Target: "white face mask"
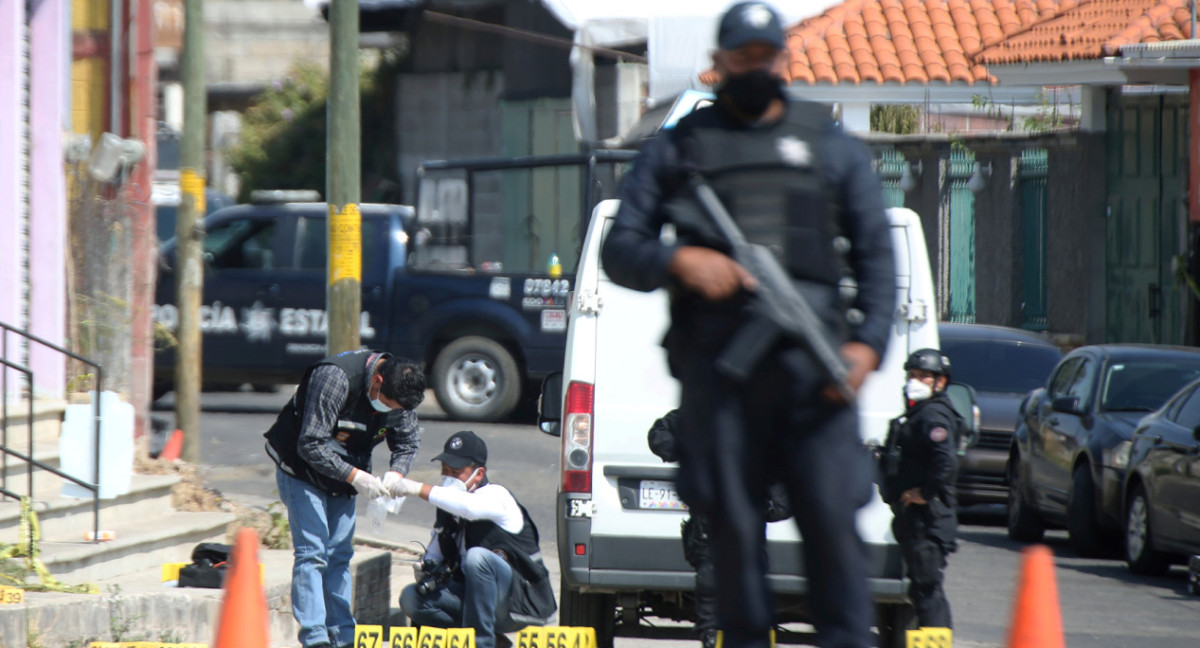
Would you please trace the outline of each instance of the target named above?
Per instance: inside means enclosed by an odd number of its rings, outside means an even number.
[[[908,400],[916,402],[922,401],[930,398],[933,394],[932,387],[916,378],[912,378],[905,384],[904,391],[905,395]]]
[[[467,490],[465,482],[449,475],[443,477],[442,487],[448,488],[465,492]]]
[[[474,479],[478,475],[480,468],[476,468],[471,474],[465,482],[450,475],[444,476],[442,484],[443,487],[449,488],[466,492],[468,491],[466,484]]]
[[[384,413],[392,411],[393,409],[378,399],[381,391],[381,385],[376,397],[370,397],[368,389],[368,396],[370,404],[377,412]]]
[[[375,398],[370,398],[369,401],[371,405],[377,412],[386,413],[392,411],[392,408]]]

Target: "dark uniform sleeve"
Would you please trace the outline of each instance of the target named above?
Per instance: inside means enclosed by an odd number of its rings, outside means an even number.
[[[678,425],[679,409],[673,409],[661,418],[656,420],[648,432],[648,444],[652,452],[665,462],[673,462],[678,461],[677,443],[678,435]]]
[[[623,176],[618,193],[620,204],[614,223],[602,247],[601,259],[607,274],[617,284],[636,290],[648,292],[663,286],[669,279],[668,266],[677,246],[661,243],[659,236],[664,220],[659,204],[664,195],[664,178],[668,170],[675,166],[675,148],[669,135],[661,134],[647,141],[629,171]]]
[[[937,412],[923,418],[921,429],[917,431],[920,443],[928,444],[930,465],[926,480],[920,486],[921,497],[931,501],[949,485],[955,477],[957,464],[956,449],[956,425],[949,413]]]
[[[881,186],[872,164],[870,152],[864,142],[839,130],[831,134],[830,158],[844,211],[844,221],[851,244],[851,250],[848,260],[858,282],[858,293],[853,307],[863,314],[863,321],[851,330],[851,339],[871,346],[882,360],[889,337],[889,328],[894,315],[896,287],[894,254],[889,223],[883,204]]]
[[[329,448],[328,443],[336,427],[339,413],[349,394],[349,381],[345,372],[333,365],[320,365],[310,374],[299,438],[297,442],[299,456],[314,469],[325,476],[343,481],[347,479],[354,468]]]
[[[387,434],[386,438],[391,454],[389,469],[406,476],[409,474],[412,462],[419,446],[419,423],[416,411],[404,410],[402,411],[393,411],[386,416]]]

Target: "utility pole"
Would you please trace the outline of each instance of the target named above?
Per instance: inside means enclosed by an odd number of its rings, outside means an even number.
[[[361,309],[361,215],[359,210],[361,165],[361,137],[358,56],[359,0],[337,0],[329,3],[329,21],[331,32],[330,76],[327,119],[327,197],[329,213],[328,226],[327,348],[330,354],[360,348],[359,321]]]
[[[202,257],[204,233],[201,225],[205,210],[205,134],[206,104],[203,0],[185,0],[185,18],[181,72],[181,78],[184,91],[184,117],[180,155],[180,177],[181,199],[177,219],[176,295],[179,314],[175,371],[176,425],[184,434],[181,459],[194,463],[199,460],[200,436],[200,405],[202,350],[200,319],[204,270]]]

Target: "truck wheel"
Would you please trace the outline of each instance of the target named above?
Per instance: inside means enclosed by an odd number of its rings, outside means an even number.
[[[907,603],[900,604],[882,605],[878,610],[877,628],[879,637],[878,646],[882,648],[904,648],[907,644],[907,630],[917,628],[915,611],[911,604]]]
[[[615,599],[612,595],[598,594],[584,594],[570,587],[564,576],[560,576],[559,625],[573,627],[593,627],[596,632],[596,648],[613,648],[615,621]]]
[[[1150,507],[1144,485],[1138,484],[1132,492],[1127,514],[1125,558],[1131,572],[1143,575],[1160,576],[1166,573],[1170,565],[1168,557],[1153,547],[1153,533],[1149,519]]]
[[[452,419],[468,421],[495,421],[503,419],[511,413],[519,401],[522,381],[517,365],[511,354],[499,343],[485,337],[469,336],[455,340],[442,349],[433,365],[433,387],[439,404]]]
[[[1103,557],[1107,553],[1102,530],[1097,522],[1095,511],[1095,490],[1090,468],[1085,464],[1077,467],[1073,473],[1072,486],[1068,501],[1066,517],[1069,544],[1080,557]]]
[[[1023,542],[1037,542],[1044,536],[1045,525],[1031,508],[1025,498],[1020,476],[1019,457],[1013,456],[1009,461],[1008,494],[1007,525],[1008,537],[1013,540]]]

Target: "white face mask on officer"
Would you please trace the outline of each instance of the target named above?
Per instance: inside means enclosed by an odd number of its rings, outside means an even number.
[[[476,468],[471,474],[466,481],[460,480],[451,475],[444,476],[442,484],[443,487],[449,488],[465,492],[468,492],[467,483],[473,480],[478,474],[481,468]]]
[[[904,388],[905,397],[910,401],[917,402],[929,399],[933,394],[933,390],[931,386],[920,380],[915,378],[910,378]]]

